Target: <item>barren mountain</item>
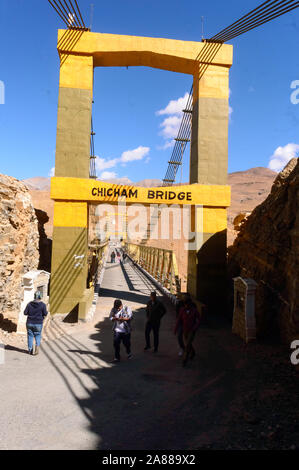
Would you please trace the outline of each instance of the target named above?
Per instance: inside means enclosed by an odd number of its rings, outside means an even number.
[[[228,183],[231,187],[232,199],[231,206],[228,210],[228,245],[231,245],[236,236],[233,222],[236,216],[241,213],[245,214],[252,211],[255,207],[265,200],[269,193],[277,173],[269,169],[262,167],[258,167],[243,171],[230,173],[228,177]]]
[[[27,188],[30,190],[49,190],[50,188],[50,178],[48,177],[32,177],[21,181],[27,186]]]

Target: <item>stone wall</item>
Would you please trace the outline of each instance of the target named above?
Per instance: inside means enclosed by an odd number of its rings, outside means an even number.
[[[279,334],[281,339],[287,342],[299,336],[299,230],[299,160],[296,158],[291,160],[282,172],[277,176],[272,187],[271,192],[265,201],[254,209],[252,213],[241,225],[239,233],[233,245],[229,250],[229,261],[228,270],[230,279],[239,276],[253,278],[258,284],[256,292],[256,312],[257,334],[262,337],[272,334]]]
[[[22,275],[31,270],[37,269],[39,262],[39,253],[38,248],[39,242],[38,223],[28,190],[25,185],[16,179],[5,175],[0,175],[0,321],[4,319],[8,322],[16,325],[23,295],[22,280]]]

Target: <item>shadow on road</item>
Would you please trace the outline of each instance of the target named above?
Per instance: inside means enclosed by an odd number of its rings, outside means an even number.
[[[122,360],[117,364],[112,364],[113,355],[111,323],[106,317],[95,326],[94,332],[89,336],[88,347],[85,341],[80,342],[77,338],[68,336],[44,345],[44,352],[63,380],[89,422],[89,429],[97,438],[97,449],[193,449],[208,442],[213,434],[221,435],[225,430],[218,426],[235,393],[235,381],[234,366],[231,357],[222,349],[220,344],[214,343],[208,335],[205,340],[206,328],[200,331],[196,344],[198,355],[190,365],[183,369],[179,358],[176,340],[173,334],[175,315],[169,304],[167,314],[162,323],[159,354],[155,355],[152,351],[143,352],[145,315],[144,308],[137,308],[134,312],[132,336],[132,345],[133,359],[128,361],[123,347],[121,352]],[[132,300],[131,293],[125,292],[118,294],[124,301]],[[101,295],[111,296],[111,292],[107,289],[101,291]]]

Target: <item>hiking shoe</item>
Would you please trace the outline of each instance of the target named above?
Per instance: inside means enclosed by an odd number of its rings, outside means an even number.
[[[32,354],[34,355],[38,355],[39,353],[39,346],[35,346],[34,350]]]
[[[32,350],[28,350],[28,354],[31,355],[33,355],[33,350],[31,349]]]
[[[127,357],[129,358],[127,359],[131,359],[133,357],[132,354],[133,353],[129,353]]]
[[[114,358],[112,362],[113,363],[121,362],[120,361],[120,359],[116,358]]]

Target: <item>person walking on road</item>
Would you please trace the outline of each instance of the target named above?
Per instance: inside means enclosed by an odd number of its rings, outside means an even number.
[[[33,355],[37,355],[39,353],[39,349],[41,342],[43,323],[44,319],[48,314],[46,306],[41,300],[41,294],[38,290],[34,295],[34,301],[29,302],[26,307],[24,311],[24,315],[27,316],[26,327],[27,331],[28,345],[28,350],[29,354]],[[35,344],[33,343],[35,339]]]
[[[179,356],[183,356],[184,351],[185,347],[183,339],[183,328],[182,321],[180,321],[177,328],[177,334],[178,344],[180,349],[179,352]],[[178,300],[176,304],[176,318],[177,320],[180,312],[180,310],[184,305],[183,298],[184,294],[180,293],[177,297]]]
[[[116,256],[114,251],[112,251],[110,256],[111,258],[111,263],[115,263],[115,256]]]
[[[166,314],[166,309],[163,303],[157,299],[156,292],[151,292],[149,302],[147,303],[146,312],[147,320],[145,328],[145,337],[146,345],[144,349],[145,351],[151,348],[150,341],[150,334],[153,329],[154,343],[154,350],[155,354],[158,350],[159,342],[159,333],[161,318]]]
[[[128,359],[131,359],[132,356],[131,351],[131,322],[133,315],[131,309],[127,306],[123,306],[121,299],[116,299],[115,301],[109,317],[113,324],[113,331],[114,337],[113,342],[115,353],[115,357],[113,362],[120,362],[120,346],[122,342],[126,349]]]
[[[195,337],[196,332],[199,327],[200,323],[200,315],[195,304],[192,301],[190,294],[185,294],[183,297],[184,304],[181,308],[176,322],[175,329],[174,333],[177,334],[180,323],[182,324],[183,334],[184,347],[183,360],[183,366],[185,366],[189,359],[193,359],[195,355],[195,351],[192,344]]]

